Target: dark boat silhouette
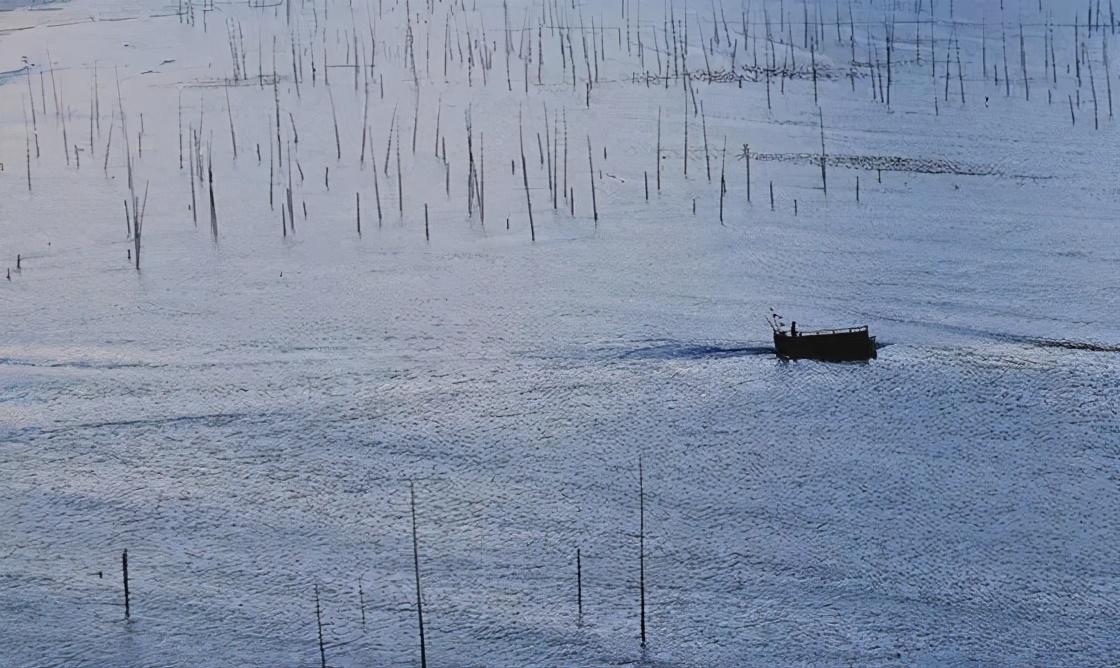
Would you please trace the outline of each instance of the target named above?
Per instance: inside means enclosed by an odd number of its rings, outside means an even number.
[[[870,335],[868,326],[837,329],[802,331],[797,329],[795,321],[787,332],[778,315],[772,315],[771,326],[777,355],[785,359],[810,359],[839,362],[850,361],[864,361],[876,358],[876,338]]]

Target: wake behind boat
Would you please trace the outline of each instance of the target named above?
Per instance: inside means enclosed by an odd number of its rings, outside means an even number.
[[[777,355],[785,359],[812,359],[837,362],[850,361],[865,361],[876,358],[876,338],[870,335],[868,326],[810,331],[799,331],[794,321],[787,332],[779,316],[772,313],[770,321]]]

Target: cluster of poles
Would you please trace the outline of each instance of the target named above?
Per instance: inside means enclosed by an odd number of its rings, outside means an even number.
[[[495,206],[488,197],[485,136],[470,105],[459,107],[463,124],[447,122],[443,89],[462,81],[488,95],[497,87],[517,101],[518,152],[510,157],[511,186],[522,193],[499,200],[506,223],[523,215],[530,241],[537,241],[541,205],[576,218],[579,187],[588,219],[600,223],[600,190],[609,146],[585,131],[574,141],[587,147],[587,174],[574,164],[568,108],[533,104],[534,95],[569,88],[589,110],[598,88],[625,84],[616,70],[634,65],[628,81],[681,87],[681,146],[665,146],[664,104],[657,107],[655,166],[642,170],[640,188],[646,201],[666,186],[666,158],[681,154],[681,176],[689,182],[702,147],[704,175],[718,199],[719,221],[724,224],[732,182],[727,175],[728,143],[745,166],[744,201],[752,203],[752,151],[747,142],[721,137],[722,149],[712,140],[700,82],[708,86],[765,82],[767,109],[773,111],[772,81],[783,95],[789,82],[811,81],[820,141],[820,192],[829,195],[824,81],[847,78],[854,93],[863,80],[873,101],[895,109],[900,67],[928,66],[935,116],[954,97],[969,105],[969,89],[984,81],[986,104],[996,90],[1009,99],[1017,88],[1030,103],[1033,86],[1045,86],[1048,105],[1064,92],[1073,126],[1086,100],[1091,102],[1094,129],[1114,115],[1109,41],[1118,26],[1112,3],[1093,0],[1069,22],[1039,3],[1036,21],[1009,24],[1002,10],[995,26],[957,21],[954,3],[914,0],[912,14],[894,8],[878,19],[857,19],[851,0],[795,0],[748,4],[729,11],[722,0],[701,11],[670,4],[663,13],[645,12],[639,0],[621,0],[617,17],[587,15],[585,8],[555,0],[522,6],[521,18],[504,0],[496,39],[482,12],[455,2],[383,3],[341,7],[325,1],[251,2],[244,11],[258,20],[247,38],[244,13],[225,17],[229,70],[221,79],[184,86],[178,97],[178,170],[187,181],[183,191],[192,224],[206,226],[215,244],[221,239],[221,199],[245,190],[245,172],[215,158],[215,143],[234,165],[254,159],[267,183],[267,215],[279,215],[281,237],[290,237],[309,216],[308,198],[320,167],[324,192],[347,188],[357,237],[363,234],[363,199],[381,227],[392,209],[399,221],[423,218],[424,240],[432,242],[431,189],[406,183],[408,168],[422,165],[420,142],[426,126],[447,201],[453,201],[453,184],[462,179],[466,217],[484,227]],[[26,189],[34,193],[33,172],[48,158],[44,122],[54,121],[65,169],[79,170],[100,151],[104,176],[123,172],[126,191],[123,201],[128,260],[139,270],[149,194],[166,197],[166,186],[147,177],[145,117],[126,108],[119,69],[113,68],[114,104],[102,105],[102,74],[96,62],[89,73],[88,123],[80,124],[73,97],[48,51],[46,67],[26,66],[24,98]],[[330,136],[332,160],[312,168],[324,151],[302,150],[300,109],[323,102],[330,113],[303,136]],[[176,14],[183,27],[206,32],[214,4],[180,0]],[[349,87],[362,121],[348,128],[340,119],[337,88]],[[961,57],[964,32],[980,45],[979,63]],[[376,106],[393,104],[387,129],[369,120]],[[206,118],[219,88],[224,119]],[[332,174],[353,169],[367,178],[332,182]],[[466,148],[462,164],[448,152],[448,140]],[[424,191],[423,199],[406,207],[408,190]],[[182,105],[198,89],[197,115]],[[544,112],[540,126],[526,116],[536,108]],[[768,180],[771,211],[776,209],[773,180]],[[859,174],[853,181],[854,199],[861,200]],[[845,52],[848,62],[838,69],[835,52]],[[832,41],[833,59],[821,59]],[[269,112],[257,114],[265,98]]]
[[[428,668],[428,645],[421,572],[421,556],[417,522],[415,484],[409,481],[409,509],[411,524],[412,561],[415,590],[415,608],[418,636],[418,655],[422,668]],[[641,456],[638,462],[638,573],[639,589],[638,612],[638,638],[643,649],[647,643],[646,604],[645,543],[645,503],[644,470]],[[317,648],[322,668],[327,668],[327,652],[329,644],[325,632],[323,607],[318,583],[312,585]],[[128,550],[124,549],[120,556],[124,615],[126,621],[132,621],[132,596],[130,592],[130,583]],[[574,593],[577,615],[577,626],[583,623],[583,589],[582,550],[577,546],[575,554],[575,572]],[[366,620],[366,599],[362,579],[358,580],[358,601],[363,627]]]

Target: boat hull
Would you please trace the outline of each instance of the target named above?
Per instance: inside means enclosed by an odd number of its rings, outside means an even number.
[[[875,337],[870,336],[866,328],[823,333],[810,332],[793,336],[783,332],[775,332],[774,337],[775,350],[779,356],[786,359],[811,359],[836,362],[869,360],[876,357],[876,348]]]

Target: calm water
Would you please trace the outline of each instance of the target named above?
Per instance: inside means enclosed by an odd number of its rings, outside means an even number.
[[[768,111],[765,83],[693,84],[701,118],[680,85],[634,84],[631,73],[657,69],[651,29],[663,40],[661,10],[642,6],[645,68],[637,51],[636,6],[630,52],[617,3],[585,6],[585,21],[622,29],[604,36],[600,79],[586,108],[581,38],[573,32],[577,88],[547,27],[541,81],[525,90],[517,36],[506,88],[501,6],[438,8],[415,41],[431,40],[431,62],[420,62],[420,114],[404,43],[403,7],[356,6],[293,7],[307,77],[296,94],[284,10],[224,6],[195,23],[98,1],[67,6],[50,21],[89,13],[134,19],[56,25],[15,12],[4,19],[37,27],[3,36],[3,52],[43,65],[49,44],[82,163],[66,167],[50,78],[32,77],[41,148],[27,193],[20,79],[5,83],[0,145],[5,156],[0,252],[13,280],[0,283],[0,573],[0,665],[319,665],[312,588],[320,586],[330,666],[418,665],[407,481],[414,481],[430,664],[446,666],[979,665],[1110,665],[1120,661],[1117,460],[1120,318],[1112,120],[1094,132],[1088,81],[1071,127],[1072,47],[1058,48],[1058,84],[1033,76],[1030,102],[1017,79],[1010,98],[980,71],[1001,55],[998,4],[938,19],[938,80],[930,79],[927,24],[919,48],[900,8],[891,111],[873,99],[865,67],[854,80],[820,77],[820,117],[809,78],[773,82]],[[783,363],[769,353],[768,307],[808,327],[869,323],[883,347],[872,364]],[[109,163],[101,165],[116,100],[115,66],[129,119],[139,180],[150,185],[140,274],[129,268],[121,202],[127,195],[119,120]],[[189,178],[178,167],[178,91],[187,133],[201,121],[213,156],[220,239],[211,242],[207,193],[198,182],[199,226],[191,223]],[[546,103],[550,122],[567,117],[576,218],[551,207],[543,149]],[[274,173],[275,210],[267,206],[274,92],[256,79],[258,37],[267,73],[276,34],[286,162]],[[466,218],[466,113],[485,142],[486,222]],[[210,82],[232,76],[225,18],[241,20],[248,81],[229,90],[240,155],[233,161],[224,94]],[[346,64],[352,25],[365,43],[373,21],[380,51],[369,109]],[[479,37],[484,25],[495,56],[486,82],[455,53],[443,77],[444,34]],[[648,647],[638,648],[638,457],[644,465]],[[956,21],[968,101],[944,100],[944,52]],[[521,104],[538,241],[530,243],[515,124]],[[949,175],[855,168],[891,157],[952,162]],[[1030,2],[1022,7],[1030,67],[1041,70],[1044,21]],[[883,14],[856,6],[857,59],[864,60],[869,26],[883,58]],[[848,66],[847,20],[841,46],[827,23],[819,70]],[[827,198],[815,162],[823,117],[829,155],[851,159],[830,168]],[[280,205],[292,161],[296,231],[281,236]],[[133,619],[124,622],[117,560],[129,549]],[[100,124],[87,150],[93,60],[98,60]],[[401,122],[403,215],[398,213],[396,156],[385,141]],[[325,44],[340,135],[338,151],[320,64]],[[591,219],[586,137],[592,140],[599,225]],[[662,190],[655,188],[657,107],[663,114]],[[575,550],[582,550],[584,617],[576,619]],[[789,9],[799,66],[806,65],[800,10]],[[537,24],[540,8],[514,5],[510,25]],[[717,209],[725,135],[728,191],[723,225]],[[715,29],[708,9],[689,8],[690,31]],[[452,173],[433,154],[437,109]],[[732,56],[724,36],[708,57],[726,68]],[[705,68],[699,37],[691,32],[690,67]],[[377,169],[384,213],[378,226],[371,173]],[[1012,70],[1018,60],[1018,18],[1007,39]],[[748,204],[743,143],[755,153]],[[763,29],[762,7],[754,3],[751,44]],[[362,167],[362,117],[374,138]],[[354,192],[361,192],[363,235],[357,236]],[[430,203],[430,243],[424,243],[422,204]],[[726,6],[731,38],[744,27]],[[1088,46],[1102,69],[1098,31]],[[689,176],[683,176],[686,108]]]

